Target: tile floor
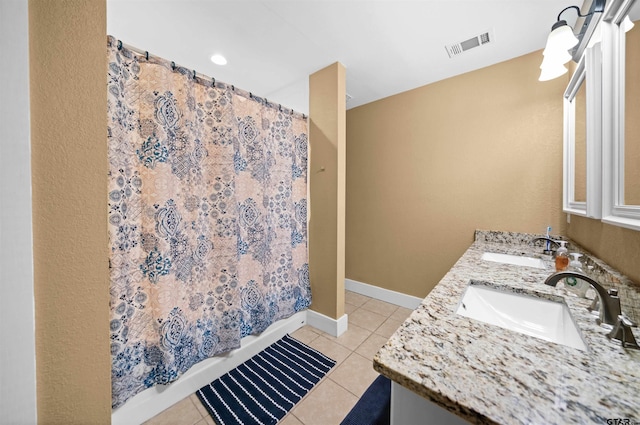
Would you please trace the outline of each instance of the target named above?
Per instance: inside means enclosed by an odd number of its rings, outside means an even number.
[[[280,423],[282,425],[326,425],[339,424],[357,402],[359,398],[378,375],[372,368],[372,358],[378,350],[410,314],[411,310],[361,295],[347,290],[345,300],[345,312],[349,317],[348,331],[336,338],[312,327],[306,325],[290,335],[337,361],[336,365],[322,381],[298,403]],[[149,420],[145,425],[216,425],[195,394],[193,394]]]

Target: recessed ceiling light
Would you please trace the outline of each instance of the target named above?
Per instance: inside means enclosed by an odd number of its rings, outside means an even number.
[[[227,63],[227,61],[225,57],[220,54],[213,54],[215,55],[211,56],[211,60],[214,64],[221,65],[226,65]]]

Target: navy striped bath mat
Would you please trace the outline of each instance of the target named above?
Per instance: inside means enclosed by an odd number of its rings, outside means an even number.
[[[234,425],[275,424],[289,412],[293,406],[317,384],[335,364],[336,362],[288,335],[281,339],[231,371],[196,392],[196,394],[218,425]]]

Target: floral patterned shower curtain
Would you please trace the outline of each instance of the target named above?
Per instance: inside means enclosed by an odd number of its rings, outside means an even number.
[[[308,270],[306,177],[308,132],[306,119],[228,85],[194,76],[194,72],[157,58],[143,56],[119,46],[114,38],[108,37],[108,57],[109,231],[111,279],[111,341],[113,405],[114,409],[145,388],[175,380],[197,362],[238,347],[243,336],[260,333],[272,323],[309,307],[311,299]]]

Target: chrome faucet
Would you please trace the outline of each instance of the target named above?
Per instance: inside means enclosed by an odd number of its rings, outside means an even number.
[[[604,324],[613,327],[617,325],[619,320],[618,318],[621,314],[620,300],[617,289],[612,288],[607,291],[600,283],[583,273],[572,271],[561,271],[551,275],[543,282],[547,285],[555,287],[560,280],[564,278],[573,277],[580,279],[590,284],[596,292],[600,301],[599,306],[599,317],[597,321],[598,324]]]
[[[530,241],[530,245],[538,241],[546,241],[555,244],[558,248],[561,244],[557,241],[547,237],[536,237]],[[545,249],[544,248],[543,253],[546,255],[552,255],[554,251]]]

